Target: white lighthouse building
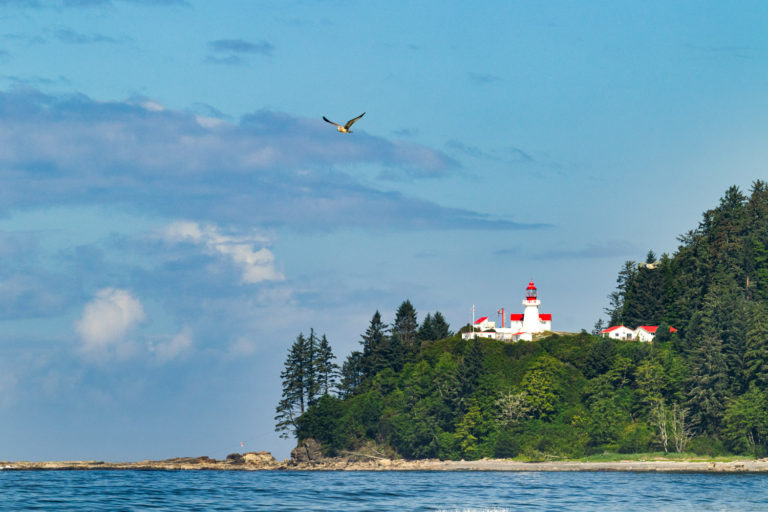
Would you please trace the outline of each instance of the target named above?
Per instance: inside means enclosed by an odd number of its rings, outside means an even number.
[[[539,307],[541,303],[538,297],[537,289],[531,280],[526,289],[526,297],[523,301],[524,311],[523,315],[516,315],[514,314],[510,316],[510,329],[519,331],[515,335],[515,339],[532,341],[532,334],[551,331],[551,314],[543,314],[539,313]]]
[[[509,328],[504,326],[504,317],[502,308],[502,327],[495,327],[495,322],[488,322],[487,316],[475,321],[475,327],[481,329],[481,332],[462,333],[463,338],[482,337],[511,341],[525,340],[532,341],[533,334],[551,331],[552,314],[539,314],[540,301],[538,297],[538,292],[532,280],[526,289],[526,295],[522,303],[525,311],[521,314],[510,314]]]

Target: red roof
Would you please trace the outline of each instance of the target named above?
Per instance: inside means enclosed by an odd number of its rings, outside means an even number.
[[[655,334],[658,328],[658,326],[639,326],[638,329],[641,328],[652,334]],[[670,333],[677,332],[675,328],[670,326]]]
[[[478,324],[483,322],[487,320],[488,318],[487,316],[485,317],[480,318],[475,321],[475,324]]]
[[[513,336],[516,336],[521,335],[526,333],[524,332],[516,332],[518,333],[514,333]]]
[[[523,314],[511,314],[510,316],[510,320],[513,321],[522,321],[524,316]]]
[[[531,290],[529,289],[534,289],[535,291],[536,287],[534,285],[533,281],[531,281],[526,289]]]
[[[620,326],[612,326],[605,329],[601,331],[601,335],[603,333],[608,333],[613,331],[622,327],[625,327],[622,325],[618,325]]]
[[[550,314],[539,314],[539,319],[543,321],[551,321],[552,317],[552,315]]]

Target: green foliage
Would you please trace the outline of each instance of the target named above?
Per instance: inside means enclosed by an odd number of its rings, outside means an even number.
[[[299,334],[290,348],[281,374],[282,384],[282,397],[276,409],[276,431],[281,433],[281,437],[287,438],[289,434],[296,431],[298,426],[297,420],[304,414],[307,408],[316,404],[318,398],[328,394],[334,389],[337,365],[333,363],[334,355],[324,334],[319,342],[311,328],[309,337]]]
[[[562,362],[550,356],[542,356],[534,362],[524,376],[521,385],[522,390],[526,393],[529,409],[533,417],[545,419],[555,411],[562,394],[565,374]]]
[[[337,386],[339,371],[339,366],[334,363],[335,356],[325,334],[323,334],[317,348],[315,360],[315,371],[317,382],[318,392],[323,396],[331,393]]]
[[[698,426],[699,431],[712,435],[718,431],[724,410],[727,397],[727,369],[724,356],[722,352],[722,342],[715,338],[707,337],[691,356],[691,374],[689,379],[688,404],[693,411],[693,420]]]
[[[352,351],[347,359],[343,364],[341,370],[341,381],[339,385],[339,394],[343,397],[347,398],[355,394],[358,389],[361,385],[365,376],[364,371],[364,362],[362,352],[358,351]]]
[[[402,349],[409,353],[415,352],[417,348],[418,334],[419,327],[417,317],[417,312],[409,300],[405,300],[397,309],[394,322],[392,326],[392,338],[397,339],[402,346]]]
[[[682,391],[699,437],[720,438],[723,418],[727,404],[744,394],[753,385],[768,387],[768,242],[768,184],[757,179],[752,185],[749,196],[734,186],[727,190],[716,207],[705,212],[697,228],[679,236],[680,245],[674,256],[662,255],[658,262],[649,252],[645,264],[625,263],[619,271],[616,290],[609,296],[609,313],[612,325],[623,323],[635,328],[637,324],[660,325],[655,344],[669,347],[679,361],[672,366],[679,375],[659,389],[660,382],[653,384],[651,377],[659,366],[644,366],[636,376],[642,381],[638,396],[646,405],[662,394],[668,397],[673,387],[679,399]],[[586,375],[591,378],[600,371],[598,354],[593,354]],[[670,335],[666,328],[671,325],[680,331]],[[688,374],[684,383],[678,379],[680,374]]]
[[[382,322],[380,312],[376,311],[373,316],[365,333],[362,335],[361,344],[363,348],[362,353],[362,372],[364,377],[370,377],[392,364],[390,358],[392,355],[389,344],[389,340],[385,333],[386,325]],[[394,355],[399,358],[399,353]]]
[[[765,456],[768,449],[768,397],[765,390],[752,386],[747,392],[734,400],[728,407],[725,413],[723,434],[726,444],[732,452],[744,454],[751,454],[757,457]]]
[[[585,366],[583,370],[584,376],[588,378],[592,378],[605,373],[612,367],[616,354],[616,343],[612,340],[608,338],[602,338],[596,343],[594,343],[588,353]]]
[[[496,437],[496,441],[494,447],[493,458],[513,458],[518,456],[520,452],[520,447],[518,439],[514,432],[506,429],[500,431]]]
[[[627,425],[619,437],[618,442],[618,453],[639,453],[651,451],[654,441],[655,436],[653,430],[645,423],[632,422]]]
[[[278,425],[286,432],[293,428],[300,439],[315,437],[330,454],[374,443],[407,458],[438,457],[442,458],[519,457],[530,460],[621,452],[660,451],[718,456],[731,452],[768,456],[768,188],[764,182],[756,180],[748,198],[734,186],[725,193],[718,206],[704,213],[698,227],[679,237],[680,245],[673,255],[648,253],[643,264],[627,260],[618,273],[616,290],[609,296],[610,325],[659,325],[653,344],[607,339],[586,333],[564,336],[553,335],[533,342],[508,343],[486,339],[465,339],[451,333],[440,312],[428,313],[420,325],[411,301],[401,303],[389,328],[376,311],[361,339],[362,351],[351,353],[342,366],[338,398],[324,394],[333,384],[323,379],[321,367],[305,368],[292,348],[283,373],[284,395],[278,409]],[[323,339],[317,340],[312,331],[309,338],[298,337],[296,353],[324,353]]]

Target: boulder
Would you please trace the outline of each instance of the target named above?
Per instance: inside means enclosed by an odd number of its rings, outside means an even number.
[[[270,452],[263,451],[261,452],[249,452],[242,455],[243,459],[246,464],[250,464],[262,466],[276,464],[277,460],[274,458]]]
[[[294,463],[301,463],[318,462],[322,461],[325,457],[323,453],[321,445],[315,440],[311,438],[301,440],[295,449],[291,453],[291,461]]]
[[[238,453],[232,453],[228,455],[227,454],[226,460],[228,463],[233,464],[241,464],[245,463],[245,459],[244,456]]]

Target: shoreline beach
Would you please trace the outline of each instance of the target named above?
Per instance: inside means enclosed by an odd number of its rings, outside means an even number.
[[[500,459],[485,459],[474,461],[417,460],[411,461],[380,458],[363,461],[352,461],[341,459],[307,462],[277,461],[268,454],[263,453],[248,460],[248,454],[241,460],[217,460],[206,457],[190,458],[179,458],[156,461],[147,460],[138,462],[66,461],[29,462],[25,461],[0,461],[0,470],[158,470],[189,470],[252,471],[274,470],[281,471],[458,471],[563,472],[584,471],[621,472],[737,473],[768,473],[768,459],[727,461],[672,461],[668,460],[596,462],[568,461],[528,462]]]

